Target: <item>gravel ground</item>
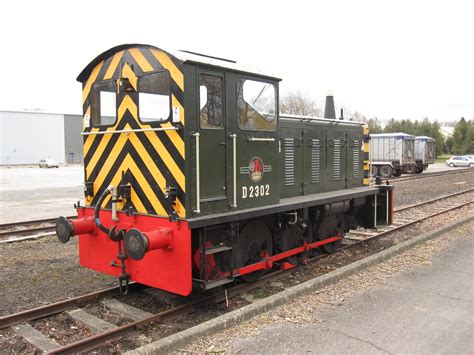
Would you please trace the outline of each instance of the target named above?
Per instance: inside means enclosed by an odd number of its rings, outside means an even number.
[[[78,323],[66,313],[62,313],[49,317],[30,322],[31,325],[45,335],[52,339],[57,343],[61,345],[66,345],[74,342],[86,337],[93,335],[93,333],[87,328]]]
[[[454,238],[467,238],[474,227],[474,222],[461,227],[439,238],[430,241],[375,266],[369,268],[358,274],[328,286],[314,293],[295,300],[283,306],[278,307],[270,312],[259,315],[238,325],[227,329],[214,335],[198,339],[185,348],[180,350],[180,353],[230,353],[230,344],[237,339],[242,338],[257,337],[264,328],[281,324],[293,326],[315,322],[321,322],[317,317],[317,311],[325,309],[334,309],[354,296],[374,286],[387,284],[391,278],[400,273],[418,267],[423,267],[431,264],[431,259],[447,247]]]
[[[2,297],[2,304],[0,308],[0,315],[4,315],[91,292],[116,285],[115,278],[82,268],[78,265],[77,243],[74,237],[69,244],[60,244],[55,237],[51,236],[39,240],[0,245],[0,265],[2,272],[0,279],[0,293]],[[174,332],[178,328],[183,329],[248,303],[248,299],[264,297],[291,285],[331,270],[340,265],[364,256],[366,252],[371,252],[383,248],[396,241],[406,239],[429,229],[435,228],[473,212],[465,208],[447,215],[415,226],[408,231],[399,233],[389,241],[352,254],[345,252],[333,255],[316,265],[306,266],[286,280],[270,283],[266,286],[249,294],[231,301],[228,310],[221,304],[170,325],[161,325],[147,331],[142,335],[132,333],[129,341],[124,344],[114,343],[112,352],[130,349]],[[474,172],[456,174],[447,178],[426,179],[397,183],[396,188],[396,206],[409,205],[452,192],[474,187]],[[17,336],[10,329],[0,331],[0,353],[34,352],[34,348]],[[86,332],[67,315],[63,315],[64,327],[57,327],[50,333],[51,337],[68,338]],[[140,297],[131,297],[122,300],[140,308],[153,312],[161,311],[167,304],[142,294]],[[125,321],[112,312],[105,312],[102,306],[90,306],[90,312],[116,324],[120,324]],[[49,326],[37,322],[39,328]]]
[[[466,171],[468,172],[430,178],[426,178],[395,183],[395,206],[400,207],[417,203],[435,198],[444,195],[455,192],[474,188],[474,171]]]
[[[0,292],[2,299],[0,315],[4,315],[62,300],[116,285],[117,282],[115,278],[80,267],[78,260],[77,241],[74,237],[69,244],[61,244],[54,235],[41,239],[0,245],[0,268],[2,272],[0,276]]]

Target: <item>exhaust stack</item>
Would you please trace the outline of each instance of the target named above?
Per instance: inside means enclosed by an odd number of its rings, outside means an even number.
[[[326,97],[325,105],[324,118],[332,119],[336,119],[335,108],[333,95],[332,93],[328,93],[328,94]]]

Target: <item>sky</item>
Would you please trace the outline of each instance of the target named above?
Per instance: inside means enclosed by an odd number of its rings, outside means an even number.
[[[367,0],[289,1],[205,1],[100,0],[62,1],[43,0],[39,1],[2,1],[0,15],[0,110],[40,109],[46,112],[81,113],[81,85],[75,79],[82,69],[100,53],[114,46],[126,43],[144,43],[167,49],[183,49],[233,59],[248,66],[264,69],[283,79],[280,85],[281,96],[292,90],[300,90],[324,107],[324,96],[331,90],[338,106],[380,119],[421,119],[428,117],[433,120],[450,121],[464,117],[474,120],[474,1],[443,1],[371,1]]]

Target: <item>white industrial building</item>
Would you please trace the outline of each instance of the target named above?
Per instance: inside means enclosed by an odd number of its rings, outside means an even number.
[[[82,126],[81,115],[73,115],[25,111],[0,111],[0,165],[38,164],[39,160],[48,158],[53,159],[61,163],[83,163],[82,148],[82,138],[81,134]]]

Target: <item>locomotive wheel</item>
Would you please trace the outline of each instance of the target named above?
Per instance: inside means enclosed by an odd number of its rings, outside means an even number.
[[[377,167],[373,165],[372,164],[371,171],[371,176],[374,177],[378,176],[379,172]]]
[[[242,266],[253,264],[262,261],[264,254],[272,255],[272,236],[270,230],[264,223],[257,221],[250,221],[240,232],[238,245],[239,249],[238,250]],[[267,272],[263,269],[248,274],[242,275],[241,279],[247,282],[255,282]]]
[[[341,247],[342,243],[342,239],[332,243],[325,244],[319,247],[325,252],[331,254],[335,252]],[[340,232],[339,232],[342,238],[344,237],[344,234]],[[328,238],[322,238],[318,240],[323,240]]]
[[[306,228],[301,239],[297,241],[293,247],[294,248],[299,247],[303,245],[305,241],[307,242],[311,242],[313,234],[313,230],[312,223],[308,220],[304,220],[305,223],[307,227]],[[287,261],[292,264],[295,265],[302,263],[308,253],[307,252],[303,252],[289,257],[288,256]]]
[[[325,244],[320,246],[319,249],[326,253],[333,253],[341,247],[344,236],[344,229],[342,224],[341,217],[333,218],[329,220],[324,220],[313,224],[313,241],[322,241],[338,234],[341,236],[341,239],[331,243]]]
[[[380,176],[383,178],[388,178],[392,177],[393,171],[392,167],[388,165],[387,165],[380,167]]]

